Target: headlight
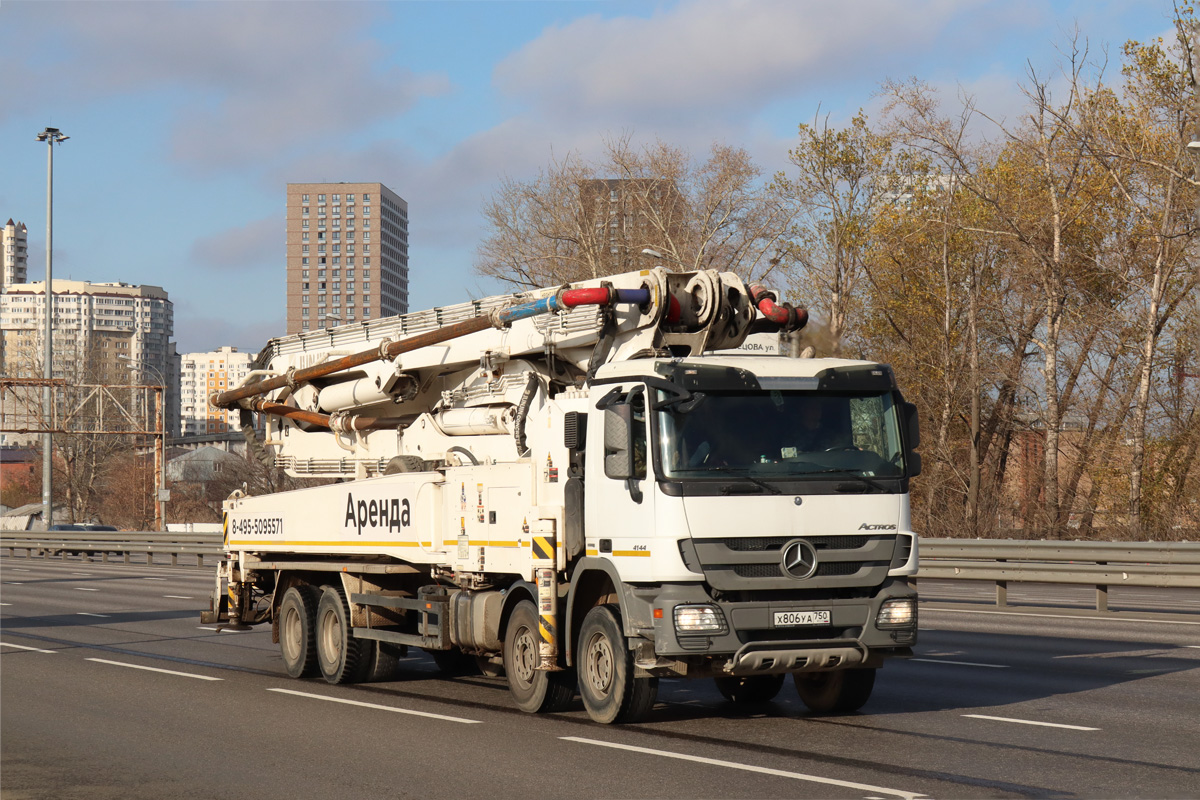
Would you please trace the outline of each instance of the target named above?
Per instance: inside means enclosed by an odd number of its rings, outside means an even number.
[[[680,633],[724,633],[727,629],[726,622],[719,608],[713,605],[684,605],[675,607],[674,612],[675,629]]]
[[[878,628],[894,628],[915,626],[917,617],[916,599],[912,598],[897,598],[884,601],[881,606],[877,616],[876,624]]]

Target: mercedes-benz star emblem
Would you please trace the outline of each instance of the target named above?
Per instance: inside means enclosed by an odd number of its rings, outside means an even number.
[[[781,563],[783,571],[791,577],[802,580],[811,577],[817,569],[817,556],[816,551],[812,544],[802,539],[796,539],[787,543],[783,549]]]

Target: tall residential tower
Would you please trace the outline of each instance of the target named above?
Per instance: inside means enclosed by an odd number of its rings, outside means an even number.
[[[408,312],[408,225],[407,202],[381,183],[295,183],[287,186],[287,334],[295,334]]]
[[[10,286],[17,284],[24,284],[27,280],[27,229],[24,223],[14,221],[10,218],[3,229],[0,244],[0,250],[3,254],[3,272],[0,278],[0,293],[6,292]]]

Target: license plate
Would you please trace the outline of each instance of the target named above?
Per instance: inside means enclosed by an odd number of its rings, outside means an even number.
[[[817,610],[813,611],[796,611],[774,612],[774,627],[804,626],[809,625],[828,625],[831,621],[831,612],[827,610]]]

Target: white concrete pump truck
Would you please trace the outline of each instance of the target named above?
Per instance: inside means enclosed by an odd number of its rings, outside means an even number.
[[[907,579],[917,571],[917,541],[910,524],[909,480],[920,472],[916,407],[904,401],[888,365],[860,361],[751,355],[735,351],[752,331],[796,331],[808,315],[731,273],[670,271],[660,268],[273,339],[243,385],[213,394],[212,404],[266,415],[267,450],[289,475],[339,479],[326,485],[253,497],[236,492],[224,506],[225,551],[206,621],[243,626],[270,622],[288,674],[338,683],[386,679],[410,646],[427,649],[443,669],[471,661],[491,675],[505,674],[514,703],[528,713],[562,709],[578,692],[591,718],[606,723],[639,720],[654,704],[660,677],[711,678],[734,703],[773,699],[790,673],[803,703],[818,714],[854,711],[866,703],[885,658],[911,655],[917,632],[916,592]]]

